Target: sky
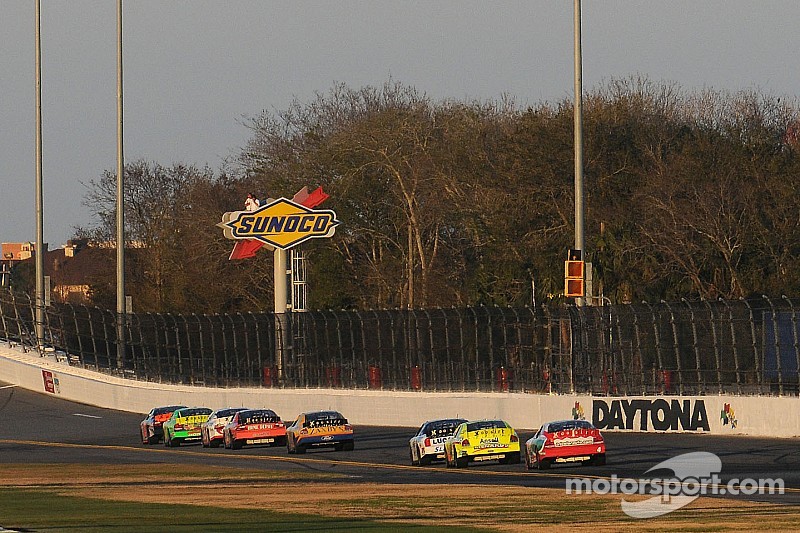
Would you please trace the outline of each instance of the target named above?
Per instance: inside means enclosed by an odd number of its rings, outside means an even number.
[[[521,106],[574,99],[574,2],[567,0],[282,0],[123,0],[123,140],[125,161],[145,160],[167,166],[180,162],[217,170],[240,152],[250,137],[245,118],[285,110],[294,99],[305,103],[341,82],[353,89],[395,81],[437,100],[495,100],[509,94]],[[800,0],[682,0],[660,1],[582,0],[582,56],[584,92],[603,86],[611,79],[644,76],[652,81],[674,83],[688,91],[709,88],[722,91],[752,90],[796,100],[800,87]],[[117,169],[117,2],[109,0],[41,0],[41,48],[43,231],[51,250],[65,244],[77,226],[88,227],[96,223],[84,201],[89,181]],[[0,17],[0,242],[36,241],[36,134],[35,1],[1,0]]]

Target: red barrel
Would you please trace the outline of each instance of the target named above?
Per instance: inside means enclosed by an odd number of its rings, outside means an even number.
[[[370,366],[368,374],[369,388],[372,389],[382,389],[382,380],[381,371],[380,367],[376,366]]]
[[[664,393],[669,393],[671,389],[672,375],[672,371],[668,370],[662,370],[661,372],[662,376]]]
[[[263,385],[266,387],[272,387],[276,385],[278,376],[277,367],[275,366],[270,367],[266,365],[263,369]]]
[[[410,384],[412,390],[422,390],[422,380],[421,371],[418,366],[411,367],[410,378]]]
[[[497,368],[497,387],[499,391],[503,392],[507,392],[510,390],[511,376],[511,372],[503,367]]]
[[[326,375],[327,383],[328,387],[333,388],[337,388],[341,387],[341,367],[337,366],[330,366],[326,368]]]

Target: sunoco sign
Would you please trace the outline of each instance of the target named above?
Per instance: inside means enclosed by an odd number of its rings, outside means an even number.
[[[710,431],[708,417],[704,400],[700,399],[601,399],[593,398],[592,423],[599,429],[645,431]]]
[[[332,237],[339,222],[334,212],[330,210],[314,210],[284,198],[279,198],[253,211],[238,211],[225,213],[219,226],[223,228],[225,236],[230,239],[254,239],[281,249],[288,249],[312,238]]]

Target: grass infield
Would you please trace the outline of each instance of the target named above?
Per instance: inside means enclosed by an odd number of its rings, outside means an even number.
[[[440,531],[456,527],[461,531],[533,531],[552,526],[585,527],[597,531],[739,531],[746,529],[796,531],[800,522],[800,507],[770,503],[759,503],[700,497],[687,507],[658,518],[637,521],[621,512],[619,495],[566,495],[563,490],[508,486],[362,483],[338,475],[226,469],[206,466],[148,465],[3,464],[0,468],[0,528],[35,531],[96,531],[101,532],[178,531],[246,532],[255,531]]]

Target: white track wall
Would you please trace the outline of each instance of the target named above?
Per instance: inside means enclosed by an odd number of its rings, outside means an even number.
[[[176,404],[217,408],[231,406],[269,407],[288,421],[304,410],[333,409],[340,411],[354,424],[416,427],[426,420],[454,416],[471,419],[502,418],[516,428],[533,430],[546,421],[584,417],[605,431],[689,431],[707,434],[731,434],[784,437],[800,436],[800,417],[794,415],[800,407],[800,399],[795,397],[707,396],[683,397],[593,397],[586,395],[548,395],[517,393],[428,393],[424,392],[324,389],[219,388],[171,385],[129,380],[90,371],[13,347],[4,344],[0,349],[0,381],[63,399],[110,409],[146,414],[154,406]]]

